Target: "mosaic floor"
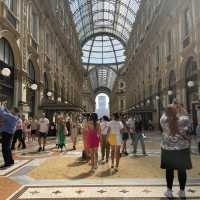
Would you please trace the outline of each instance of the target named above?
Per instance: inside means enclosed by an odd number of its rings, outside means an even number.
[[[27,150],[15,150],[14,155],[16,161],[14,166],[8,169],[0,171],[0,200],[8,199],[13,200],[19,199],[23,200],[36,199],[79,199],[84,200],[101,199],[109,200],[114,199],[118,200],[141,199],[164,199],[163,194],[165,190],[165,185],[164,172],[159,168],[160,162],[160,138],[159,134],[149,133],[146,139],[146,145],[149,156],[143,157],[139,146],[137,157],[132,154],[132,147],[129,143],[128,147],[129,155],[121,157],[119,172],[116,173],[110,169],[110,163],[107,164],[99,162],[98,170],[94,173],[90,172],[91,165],[80,160],[82,149],[82,142],[79,141],[76,151],[72,151],[70,140],[66,146],[66,150],[62,153],[55,148],[55,138],[50,138],[45,152],[37,153],[37,142],[29,143]],[[193,169],[188,172],[187,199],[200,199],[200,157],[197,153],[195,141],[192,147],[192,153]],[[175,178],[174,197],[177,197],[178,184]],[[2,158],[0,154],[0,163],[2,162]]]

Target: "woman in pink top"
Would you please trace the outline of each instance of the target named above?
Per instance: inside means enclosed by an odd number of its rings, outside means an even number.
[[[90,151],[91,160],[92,168],[92,172],[94,172],[96,168],[97,170],[98,155],[98,150],[100,138],[100,126],[98,122],[98,115],[96,113],[92,113],[89,119],[87,130],[87,144]]]

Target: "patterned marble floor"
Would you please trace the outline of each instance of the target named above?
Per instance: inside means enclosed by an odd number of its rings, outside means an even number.
[[[159,199],[163,198],[163,194],[164,186],[144,186],[146,187],[140,186],[81,186],[77,187],[73,186],[40,186],[42,187],[34,186],[25,186],[8,199],[13,200],[22,200],[33,199],[31,200],[40,199],[96,199],[131,199],[144,198]],[[199,199],[200,195],[200,186],[193,186],[187,188],[186,194],[188,199],[194,198]],[[178,187],[174,187],[174,197],[178,199]]]
[[[133,147],[129,144],[128,150],[130,153],[128,157],[122,157],[121,163],[123,165],[117,175],[113,174],[108,171],[109,165],[100,165],[97,173],[91,177],[87,172],[90,167],[89,165],[78,161],[81,155],[82,149],[82,143],[80,140],[76,151],[71,151],[72,144],[68,142],[66,151],[62,152],[58,151],[55,147],[55,139],[50,138],[45,152],[37,153],[37,144],[36,142],[29,144],[27,150],[17,150],[13,153],[16,161],[14,166],[6,170],[0,171],[0,200],[8,199],[13,200],[55,199],[93,200],[100,199],[110,200],[114,199],[118,200],[141,199],[146,199],[150,200],[159,199],[164,199],[163,194],[165,190],[165,181],[163,177],[163,174],[157,175],[156,169],[159,169],[160,143],[160,134],[150,133],[145,140],[148,153],[149,156],[145,158],[141,156],[141,150],[139,146],[138,157],[134,157],[131,153]],[[200,167],[198,172],[198,166],[200,161],[200,158],[197,154],[197,149],[194,139],[192,147],[193,158],[195,166],[192,173],[189,174],[187,190],[187,199],[200,199]],[[175,180],[174,196],[177,197],[178,185],[177,180]],[[67,171],[76,177],[75,179],[64,176]],[[126,170],[127,166],[131,167],[137,164],[137,170]],[[146,169],[142,176],[137,176],[137,173],[142,173],[138,171]],[[153,168],[155,164],[155,169],[151,168],[151,169],[144,163],[148,163]],[[3,161],[0,153],[0,163]],[[84,176],[79,177],[79,174],[84,174]],[[47,171],[45,167],[49,165]],[[63,160],[63,163],[58,160]]]

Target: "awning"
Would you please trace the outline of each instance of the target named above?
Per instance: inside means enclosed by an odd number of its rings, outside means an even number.
[[[40,108],[42,110],[59,112],[60,111],[75,112],[83,112],[83,109],[79,106],[71,104],[59,103],[45,103],[41,105]]]

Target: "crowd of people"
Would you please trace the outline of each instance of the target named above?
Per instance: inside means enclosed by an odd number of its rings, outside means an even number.
[[[91,171],[93,172],[97,169],[98,165],[98,148],[100,145],[101,151],[101,162],[104,163],[104,162],[108,163],[110,155],[111,153],[111,167],[117,172],[119,167],[119,163],[121,155],[128,156],[127,146],[127,142],[131,137],[133,148],[133,152],[136,156],[138,143],[140,141],[142,147],[143,155],[146,156],[146,152],[144,140],[144,134],[143,130],[144,130],[141,116],[137,115],[128,119],[127,118],[116,113],[114,113],[110,120],[107,116],[103,116],[99,121],[96,113],[87,114],[87,115],[83,124],[83,139],[84,145],[83,158],[87,160],[91,160],[91,167],[92,165]]]
[[[114,112],[110,120],[108,116],[104,116],[99,120],[97,113],[85,114],[85,116],[81,126],[83,142],[83,147],[82,158],[89,162],[91,165],[91,171],[93,174],[98,167],[99,159],[103,165],[111,160],[111,168],[118,173],[120,160],[122,155],[128,156],[127,141],[130,139],[133,146],[133,154],[136,155],[139,141],[141,144],[143,156],[147,155],[144,139],[145,138],[143,121],[140,115],[131,116],[127,118]],[[43,113],[40,119],[34,118],[25,119],[25,116],[20,117],[17,107],[10,110],[0,106],[0,128],[2,147],[2,152],[5,164],[0,167],[0,169],[4,169],[14,164],[11,150],[16,149],[16,142],[18,142],[18,148],[26,149],[26,142],[33,142],[38,137],[39,151],[45,151],[46,140],[48,133],[55,133],[57,138],[56,143],[57,147],[62,151],[66,143],[66,135],[70,135],[74,151],[76,148],[77,138],[79,131],[79,123],[77,118],[74,122],[70,119],[66,120],[63,115],[57,116],[56,123],[50,123]],[[167,191],[165,192],[165,196],[171,198],[173,197],[172,186],[173,188],[174,171],[178,170],[178,178],[180,186],[179,197],[185,197],[185,188],[187,177],[186,170],[192,168],[190,153],[191,141],[191,133],[190,131],[191,123],[186,111],[181,104],[175,103],[174,104],[167,106],[160,120],[162,131],[161,154],[161,168],[166,170]],[[101,160],[98,154],[99,146],[101,149]]]

